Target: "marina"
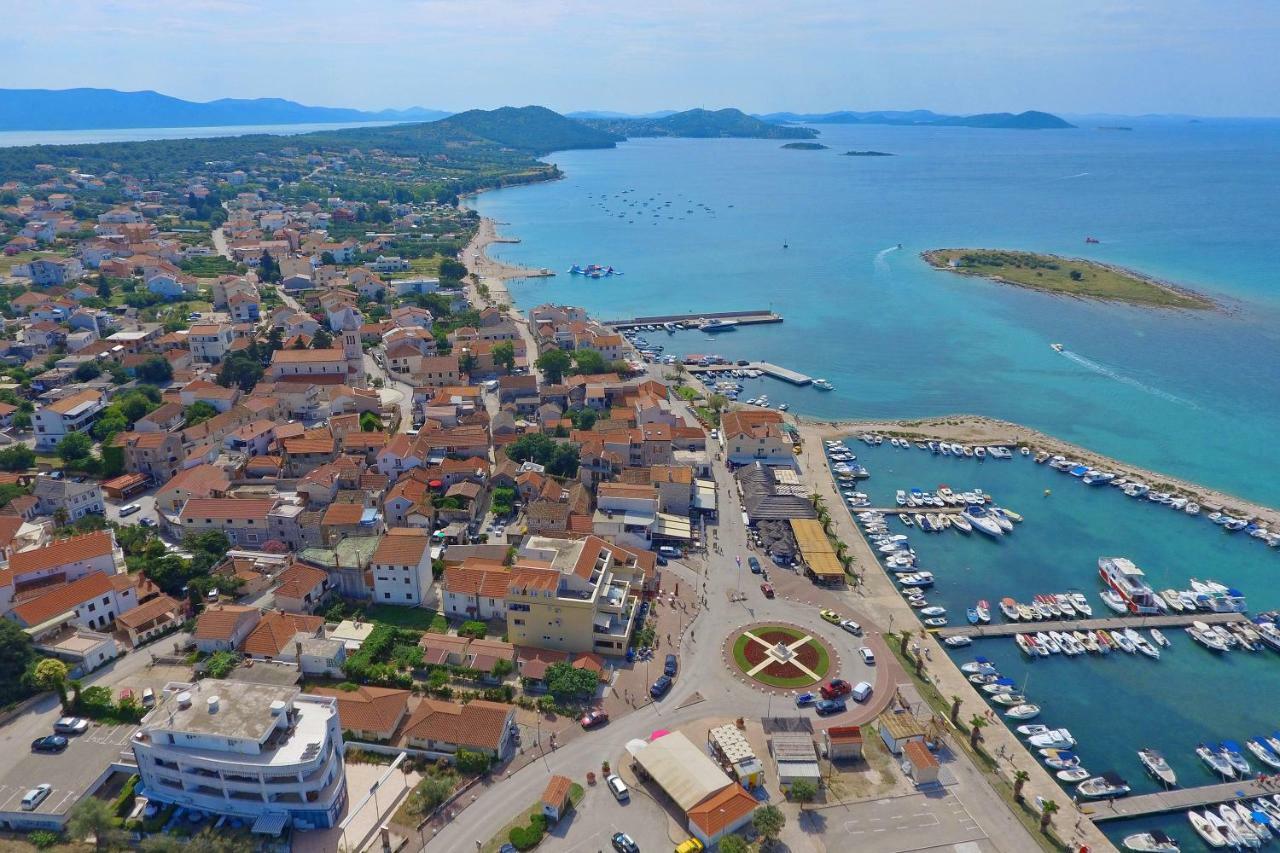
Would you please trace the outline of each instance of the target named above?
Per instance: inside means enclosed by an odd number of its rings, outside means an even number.
[[[1130,627],[1142,629],[1191,626],[1196,620],[1207,624],[1220,624],[1248,621],[1243,613],[1192,613],[1183,614],[1158,615],[1053,621],[1021,622],[981,625],[970,625],[939,629],[937,633],[942,637],[967,636],[976,639],[985,638],[1008,637],[1029,631],[1087,631],[1124,629]]]
[[[604,321],[604,325],[619,331],[654,326],[664,326],[668,324],[694,324],[704,320],[732,320],[737,325],[755,325],[780,323],[784,321],[782,316],[770,310],[760,310],[710,312],[649,316],[627,319]]]
[[[1101,806],[1088,807],[1084,811],[1095,822],[1113,821],[1172,812],[1180,812],[1194,808],[1261,797],[1270,797],[1278,791],[1275,784],[1263,784],[1255,780],[1226,782],[1189,788],[1179,788],[1115,800]]]
[[[718,373],[742,369],[756,370],[767,376],[784,381],[797,386],[804,386],[815,382],[812,377],[769,362],[759,361],[749,361],[745,364],[686,365],[686,369],[691,373],[713,376]]]

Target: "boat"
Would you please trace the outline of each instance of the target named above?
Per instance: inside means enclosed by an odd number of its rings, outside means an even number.
[[[1138,749],[1138,755],[1140,760],[1149,773],[1159,781],[1170,787],[1177,786],[1176,774],[1160,751],[1150,748]]]
[[[1219,752],[1228,761],[1241,778],[1247,778],[1251,772],[1251,768],[1239,743],[1231,740],[1220,743]]]
[[[996,672],[995,668],[991,661],[985,657],[979,656],[972,661],[965,663],[960,666],[961,671],[967,674],[971,674],[989,672]]]
[[[990,606],[986,599],[978,601],[975,609],[979,622],[983,624],[988,624],[991,620]]]
[[[994,695],[1004,693],[1010,693],[1015,692],[1016,683],[1011,678],[1001,677],[992,682],[981,686],[981,690],[989,695]]]
[[[1173,589],[1167,589],[1160,592],[1160,596],[1164,599],[1170,610],[1177,612],[1181,612],[1185,610],[1185,606],[1178,591]]]
[[[944,638],[943,643],[947,646],[953,648],[957,648],[969,646],[972,642],[972,638],[963,634]]]
[[[1235,831],[1216,813],[1210,809],[1205,809],[1204,816],[1221,834],[1226,840],[1227,844],[1234,848],[1238,848],[1246,844]]]
[[[1111,641],[1110,636],[1107,632],[1101,629],[1096,629],[1094,633],[1099,647],[1099,651],[1103,654],[1109,654],[1115,646]]]
[[[1108,799],[1127,795],[1132,790],[1127,782],[1113,771],[1109,771],[1089,779],[1079,784],[1076,788],[1076,792],[1082,797],[1092,799]]]
[[[1094,634],[1090,632],[1078,631],[1073,635],[1077,641],[1083,645],[1086,650],[1091,653],[1100,653],[1100,647]]]
[[[1019,633],[1015,635],[1015,641],[1021,650],[1029,656],[1036,657],[1039,653],[1037,647],[1033,638],[1028,634]]]
[[[823,391],[830,391],[834,390],[834,385],[827,380],[822,378],[820,378],[813,381],[812,386],[817,389]]]
[[[977,610],[975,607],[969,607],[966,611],[966,618],[970,625],[977,625],[979,622]]]
[[[1254,847],[1261,847],[1262,840],[1256,832],[1242,820],[1232,804],[1224,803],[1218,807],[1218,814],[1236,836],[1245,846]]]
[[[1263,763],[1274,769],[1280,769],[1280,756],[1270,746],[1264,739],[1255,737],[1246,741],[1246,747]]]
[[[1193,502],[1188,502],[1182,511],[1189,515],[1198,515],[1201,509],[1200,504]]]
[[[1144,572],[1128,559],[1123,557],[1103,557],[1098,560],[1099,574],[1104,583],[1123,599],[1129,612],[1139,615],[1159,614],[1160,610],[1155,601],[1155,593],[1146,582]]]
[[[966,534],[972,532],[974,528],[970,520],[961,514],[949,515],[948,517],[955,528]]]
[[[1134,629],[1130,627],[1124,629],[1124,635],[1127,640],[1134,645],[1139,653],[1156,660],[1160,659],[1160,651],[1145,638]]]
[[[1082,592],[1072,592],[1070,595],[1072,605],[1076,611],[1086,618],[1092,616],[1093,611],[1085,596]]]
[[[1056,729],[1033,735],[1028,738],[1028,743],[1032,746],[1040,748],[1070,748],[1076,746],[1076,741],[1067,729]]]
[[[934,579],[931,572],[915,572],[898,576],[897,580],[903,587],[928,587],[933,585]]]
[[[1031,719],[1039,715],[1041,708],[1034,704],[1027,703],[1015,706],[1005,712],[1006,717],[1020,720]]]
[[[1062,353],[1065,348],[1063,344],[1059,343],[1051,343],[1051,347],[1055,352]]]
[[[1235,779],[1237,774],[1230,761],[1218,752],[1210,748],[1207,744],[1201,743],[1195,750],[1196,755],[1213,771],[1228,780]]]
[[[991,702],[1007,707],[1011,707],[1027,703],[1027,699],[1025,695],[1020,693],[1002,693],[989,697]]]
[[[942,617],[933,617],[924,619],[923,624],[928,627],[940,628],[945,627],[948,623],[948,619],[944,616]]]
[[[712,318],[700,321],[697,327],[699,331],[710,333],[722,332],[732,330],[738,326],[738,321],[718,318]]]
[[[1046,733],[1052,730],[1048,726],[1041,724],[1024,724],[1016,727],[1017,733],[1027,737]]]
[[[1010,597],[1004,597],[999,601],[999,606],[1003,615],[1010,621],[1018,621],[1020,617],[1018,610],[1016,601]]]
[[[1001,527],[991,516],[989,512],[985,507],[977,505],[967,505],[963,511],[963,515],[971,524],[973,528],[993,538],[1002,536],[1004,532]]]
[[[1270,841],[1272,837],[1271,823],[1273,819],[1263,810],[1252,810],[1240,802],[1235,802],[1234,807],[1237,814],[1246,827],[1250,830],[1264,843]]]
[[[1160,647],[1169,648],[1171,644],[1166,635],[1157,628],[1151,628],[1149,632],[1154,642]]]
[[[1111,589],[1104,589],[1099,593],[1099,597],[1107,607],[1115,612],[1126,615],[1129,611],[1127,606],[1123,599]]]
[[[1226,846],[1227,840],[1213,822],[1193,810],[1188,810],[1186,815],[1193,829],[1207,845],[1213,848],[1221,848]]]
[[[1139,851],[1143,853],[1180,853],[1180,848],[1177,842],[1165,833],[1159,830],[1152,830],[1127,836],[1121,841],[1126,850]]]
[[[1117,628],[1108,632],[1114,645],[1118,647],[1123,651],[1129,654],[1137,654],[1137,647],[1126,635]]]
[[[1086,768],[1079,767],[1069,769],[1061,770],[1055,773],[1056,778],[1065,782],[1078,782],[1088,778],[1091,774]]]
[[[1212,651],[1219,652],[1224,652],[1228,650],[1228,646],[1217,637],[1216,632],[1200,630],[1197,626],[1205,623],[1197,622],[1193,626],[1189,626],[1184,629],[1189,636],[1194,640]]]
[[[1068,770],[1078,768],[1080,763],[1079,757],[1069,751],[1057,749],[1040,749],[1039,752],[1047,766],[1055,770]]]
[[[1051,653],[1056,654],[1062,651],[1061,647],[1053,637],[1053,633],[1038,632],[1035,636],[1037,646],[1047,649]]]
[[[895,497],[896,504],[900,506],[905,506],[907,502],[906,497],[906,492],[903,490],[897,490]]]

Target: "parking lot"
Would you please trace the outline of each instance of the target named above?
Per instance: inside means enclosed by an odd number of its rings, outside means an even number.
[[[612,851],[611,836],[616,832],[625,832],[634,840],[642,851],[669,849],[674,845],[669,835],[670,823],[667,813],[643,791],[633,788],[629,802],[618,804],[603,784],[587,787],[583,800],[570,815],[549,830],[551,848],[562,853],[594,853],[598,851]]]
[[[965,806],[949,791],[938,789],[930,793],[919,793],[821,809],[808,816],[809,822],[820,829],[823,841],[828,849],[856,849],[870,853],[896,853],[900,851],[937,849],[948,850],[988,851],[994,848]]]
[[[21,812],[21,801],[25,793],[39,784],[50,784],[54,790],[35,810],[36,814],[64,814],[77,802],[88,786],[95,784],[109,765],[129,744],[135,725],[103,725],[93,724],[85,734],[68,737],[68,746],[61,754],[33,753],[29,744],[5,743],[5,749],[10,759],[17,757],[16,762],[5,761],[6,768],[0,779],[0,812]],[[47,733],[52,731],[51,721]]]

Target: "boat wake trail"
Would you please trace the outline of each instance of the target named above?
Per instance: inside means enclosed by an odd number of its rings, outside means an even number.
[[[1052,180],[1067,180],[1079,178],[1087,176],[1091,173],[1087,172],[1082,172],[1080,173],[1074,174],[1060,177]]]
[[[895,245],[882,250],[875,255],[874,262],[874,267],[877,273],[886,273],[890,272],[890,267],[886,258],[890,253],[901,250],[901,245]]]
[[[1195,409],[1201,408],[1194,402],[1146,384],[1135,378],[1068,350],[1062,350],[1061,355],[1093,372],[1111,379],[1172,403],[1183,405]]]

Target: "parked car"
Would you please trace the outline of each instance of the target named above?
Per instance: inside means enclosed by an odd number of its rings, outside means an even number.
[[[664,674],[673,677],[677,674],[678,668],[678,662],[676,654],[668,654],[665,659],[664,668]]]
[[[869,647],[863,646],[858,648],[858,652],[865,664],[870,665],[875,665],[875,659],[874,652]]]
[[[842,620],[839,624],[842,629],[851,634],[856,635],[861,634],[862,630],[861,626],[853,620]]]
[[[705,850],[705,846],[701,840],[691,836],[675,848],[675,853],[700,853]]]
[[[819,715],[826,715],[830,714],[841,713],[848,709],[844,699],[823,699],[816,703],[815,707],[816,711]]]
[[[823,620],[833,624],[838,624],[841,620],[840,615],[831,610],[825,609],[821,610],[819,615]]]
[[[669,559],[679,559],[683,555],[679,548],[664,545],[659,547],[658,554]]]
[[[652,697],[656,699],[665,695],[669,690],[673,682],[671,677],[664,674],[654,682],[649,691]]]
[[[52,791],[52,785],[43,783],[27,791],[21,802],[21,808],[25,811],[32,811],[36,809],[43,800],[47,798]]]
[[[761,583],[760,588],[765,597],[772,599],[775,595],[774,589],[770,583]]]
[[[852,685],[844,679],[833,679],[828,684],[824,685],[820,688],[820,693],[824,699],[831,699],[840,697],[846,695],[851,692]]]
[[[616,774],[609,774],[605,780],[610,791],[618,802],[625,802],[629,800],[629,790],[621,778]]]
[[[131,503],[121,507],[119,510],[119,517],[125,517],[131,515],[140,511],[142,507],[136,503]]]
[[[139,522],[142,526],[147,527],[155,527],[157,524],[156,520],[151,518],[142,518]]]
[[[757,558],[751,555],[748,559],[748,563],[750,570],[753,574],[762,574],[762,569],[761,564]]]
[[[814,704],[817,700],[817,695],[809,691],[796,696],[795,702],[798,707],[805,707]]]
[[[864,702],[871,696],[873,689],[871,684],[867,682],[860,682],[852,688],[850,695],[853,700],[857,702]]]
[[[667,566],[669,562],[667,558],[659,554],[656,557],[655,563],[659,566]]]
[[[636,843],[626,833],[618,832],[611,835],[611,842],[614,849],[620,853],[639,853],[640,849]]]
[[[152,688],[148,687],[143,689],[142,694],[141,703],[144,708],[150,708],[154,706],[156,701],[154,692]]]
[[[52,753],[59,753],[66,749],[69,742],[66,737],[59,735],[48,735],[35,739],[32,743],[31,748],[33,752]]]
[[[604,724],[609,720],[609,716],[607,712],[601,709],[597,709],[587,712],[580,720],[581,726],[585,729],[590,729]]]
[[[89,724],[88,719],[73,717],[62,717],[55,722],[54,727],[55,732],[61,734],[81,734],[88,730]]]

